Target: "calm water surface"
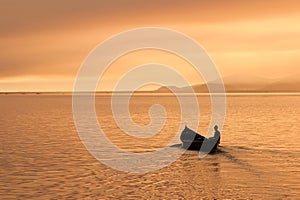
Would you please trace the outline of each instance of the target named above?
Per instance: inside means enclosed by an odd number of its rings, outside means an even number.
[[[90,199],[218,199],[297,199],[300,195],[300,125],[300,96],[294,95],[229,95],[227,101],[227,116],[222,136],[220,152],[200,160],[197,152],[186,152],[176,161],[169,166],[159,170],[143,174],[135,174],[116,171],[102,164],[92,157],[81,142],[75,128],[72,113],[72,100],[70,95],[0,95],[0,163],[0,199],[59,199],[63,198]],[[174,135],[183,124],[180,120],[180,111],[175,97],[169,96],[146,96],[140,95],[132,98],[130,106],[130,110],[133,121],[141,125],[147,125],[150,121],[148,110],[152,104],[159,103],[165,106],[167,114],[166,124],[160,133],[149,139],[138,139],[130,137],[122,132],[115,123],[110,110],[110,96],[96,96],[96,106],[98,119],[108,137],[117,145],[126,150],[133,152],[147,152],[159,149],[168,143],[168,138]],[[210,116],[210,102],[208,96],[198,96],[201,114],[200,119],[199,132],[205,135],[208,127]],[[173,151],[183,151],[177,147]]]

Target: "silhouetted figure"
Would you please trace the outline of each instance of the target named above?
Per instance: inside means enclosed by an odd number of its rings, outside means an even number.
[[[216,124],[214,127],[215,132],[214,135],[215,140],[216,139],[218,139],[217,143],[219,146],[220,142],[220,139],[221,135],[218,129],[218,127]]]

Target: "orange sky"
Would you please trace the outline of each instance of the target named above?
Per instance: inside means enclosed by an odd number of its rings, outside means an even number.
[[[0,10],[0,45],[0,91],[71,91],[76,73],[84,59],[95,46],[109,37],[122,31],[139,27],[150,26],[171,28],[183,33],[197,40],[209,53],[224,77],[243,74],[263,77],[278,80],[300,73],[300,1],[255,1],[219,1],[215,0],[207,1],[186,1],[172,0],[160,1],[156,0],[150,1],[130,0],[116,1],[86,0],[60,1],[56,0],[46,1],[29,0],[25,1],[9,0],[2,0]],[[100,84],[100,89],[105,90],[112,89],[117,79],[131,67],[137,64],[142,64],[155,61],[170,65],[181,71],[191,83],[198,83],[202,79],[194,73],[193,68],[183,61],[173,55],[156,51],[144,51],[130,54],[123,57],[112,65],[103,78]]]

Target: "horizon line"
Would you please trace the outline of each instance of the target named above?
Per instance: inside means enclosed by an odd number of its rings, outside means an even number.
[[[76,91],[78,92],[70,91],[3,91],[1,92],[0,90],[0,95],[7,94],[46,94],[69,93],[67,94],[72,93],[143,93],[162,94],[175,94],[172,92],[168,92],[148,91]],[[253,94],[257,93],[266,94],[278,94],[282,93],[291,94],[300,94],[300,91],[268,91],[256,90],[258,91],[252,90],[247,90],[249,91],[243,90],[239,90],[233,91],[235,90],[231,91],[225,91],[225,94],[236,94],[240,93],[245,94]],[[211,94],[210,92],[193,92],[196,94]],[[176,93],[187,94],[192,94],[194,93],[188,92],[179,91]],[[224,92],[214,92],[213,94],[219,94]]]

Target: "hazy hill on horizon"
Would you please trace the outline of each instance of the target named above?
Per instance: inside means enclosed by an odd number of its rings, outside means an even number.
[[[267,92],[290,92],[288,93],[296,92],[300,92],[300,75],[298,74],[291,75],[280,78],[273,78],[263,77],[250,74],[236,74],[228,76],[223,77],[224,86],[226,92],[238,93],[239,92],[243,93],[250,92]],[[179,87],[177,86],[172,85],[168,86],[163,86],[153,90],[140,90],[134,92],[141,93],[145,92],[156,93],[168,93],[172,91],[182,93],[189,93],[191,87],[187,86]],[[35,94],[44,93],[42,94],[53,93],[70,93],[73,91],[13,91],[9,92],[5,91],[0,91],[0,94],[4,93],[5,94],[11,93],[16,94],[30,93]],[[208,93],[207,84],[203,83],[199,83],[191,86],[193,90],[197,93]],[[107,90],[103,91],[96,91],[102,93],[111,93],[111,90]],[[211,82],[210,83],[214,86],[218,88],[220,86]],[[127,91],[114,91],[117,92],[130,92],[129,90]]]
[[[294,74],[296,75],[291,75],[280,79],[272,78],[274,79],[251,75],[240,74],[237,74],[224,77],[223,80],[226,92],[300,92],[300,75]],[[208,92],[207,84],[202,83],[198,84],[192,85],[193,90],[197,93],[204,93]],[[183,87],[170,86],[174,91],[183,93],[189,91],[189,86]],[[154,91],[159,93],[170,92],[169,88],[163,86]],[[211,82],[212,86],[215,83]]]

